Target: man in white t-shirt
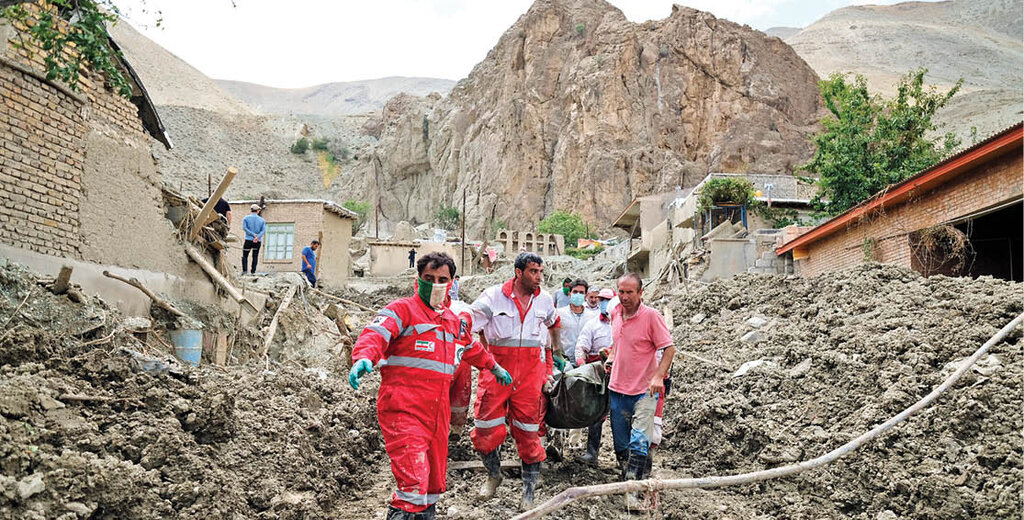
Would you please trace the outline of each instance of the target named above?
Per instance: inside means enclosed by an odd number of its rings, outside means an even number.
[[[613,347],[611,320],[608,311],[608,304],[614,293],[609,289],[604,289],[599,292],[599,302],[598,306],[600,314],[586,323],[578,335],[573,358],[577,366],[601,360],[601,351]],[[600,422],[589,427],[588,432],[586,455],[582,456],[582,461],[590,464],[597,465],[601,438],[601,432],[604,422],[604,418]]]
[[[576,279],[570,283],[570,304],[555,310],[560,317],[561,327],[561,343],[563,350],[561,354],[575,367],[575,351],[577,338],[584,325],[593,318],[597,316],[597,313],[586,309],[586,295],[589,287],[586,281],[582,279]]]

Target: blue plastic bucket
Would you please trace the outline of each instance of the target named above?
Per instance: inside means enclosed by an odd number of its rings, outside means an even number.
[[[174,346],[175,356],[182,361],[192,366],[198,366],[199,364],[202,352],[202,339],[203,335],[201,329],[182,329],[170,331],[170,337]]]

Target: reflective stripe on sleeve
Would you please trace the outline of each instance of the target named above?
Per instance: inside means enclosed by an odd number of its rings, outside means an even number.
[[[398,330],[402,330],[403,326],[402,319],[398,315],[398,314],[391,310],[386,308],[382,309],[378,312],[378,315],[393,318],[396,322]]]
[[[441,495],[435,494],[422,494],[402,491],[397,489],[395,492],[396,497],[401,500],[416,505],[431,505],[436,503]]]
[[[492,428],[505,424],[505,417],[504,416],[493,419],[487,420],[474,419],[474,426],[481,429]]]
[[[425,333],[440,326],[436,324],[424,324],[416,324],[401,330],[400,336],[403,337],[410,336],[414,334],[420,334]]]
[[[455,336],[452,334],[442,330],[438,329],[434,331],[438,340],[450,343],[455,341]]]
[[[493,318],[493,312],[491,308],[485,303],[476,302],[472,305],[474,309],[480,312],[484,315],[489,319]]]
[[[392,338],[391,332],[385,328],[381,326],[377,325],[373,325],[366,328],[368,330],[376,332],[382,336],[386,340],[384,341],[390,342]]]
[[[539,424],[524,423],[514,419],[512,419],[511,422],[512,426],[517,428],[523,431],[532,432],[537,432],[539,429]]]
[[[421,358],[402,356],[392,356],[383,361],[383,367],[400,367],[417,368],[436,372],[447,375],[452,375],[455,371],[456,366],[437,361]]]

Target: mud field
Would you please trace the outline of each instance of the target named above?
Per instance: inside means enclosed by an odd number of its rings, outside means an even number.
[[[142,344],[113,311],[95,298],[81,305],[41,289],[29,274],[14,265],[0,267],[0,518],[382,518],[393,484],[373,414],[378,375],[370,375],[357,393],[348,387],[338,361],[310,354],[266,368],[262,363],[192,369],[176,364],[155,343]],[[732,474],[778,466],[823,454],[897,413],[924,395],[990,336],[1023,309],[1021,285],[988,279],[925,278],[894,267],[866,266],[844,274],[810,279],[744,276],[707,285],[650,290],[648,302],[673,311],[677,348],[723,364],[728,370],[678,355],[673,370],[673,388],[666,405],[666,437],[655,458],[655,478]],[[827,467],[785,479],[732,488],[660,493],[658,511],[639,518],[1003,518],[1019,516],[1022,474],[1022,334],[1017,330],[933,406],[866,447]],[[515,514],[520,487],[517,471],[509,471],[497,499],[478,505],[472,496],[483,477],[478,471],[450,471],[449,490],[439,504],[439,518],[507,518]],[[615,481],[610,431],[605,430],[600,470],[573,461],[582,449],[569,450],[566,461],[544,467],[539,502],[572,485]],[[626,518],[619,496],[574,503],[553,518]],[[284,353],[323,330],[298,328],[302,306],[289,310],[278,347]],[[466,431],[452,441],[451,460],[475,460]],[[515,452],[506,443],[505,459]]]

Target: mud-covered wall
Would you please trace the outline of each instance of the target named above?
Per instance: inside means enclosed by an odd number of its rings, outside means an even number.
[[[324,233],[320,253],[320,267],[319,278],[324,284],[339,287],[348,279],[350,270],[350,260],[349,247],[351,242],[353,219],[343,218],[333,213],[324,212]]]

